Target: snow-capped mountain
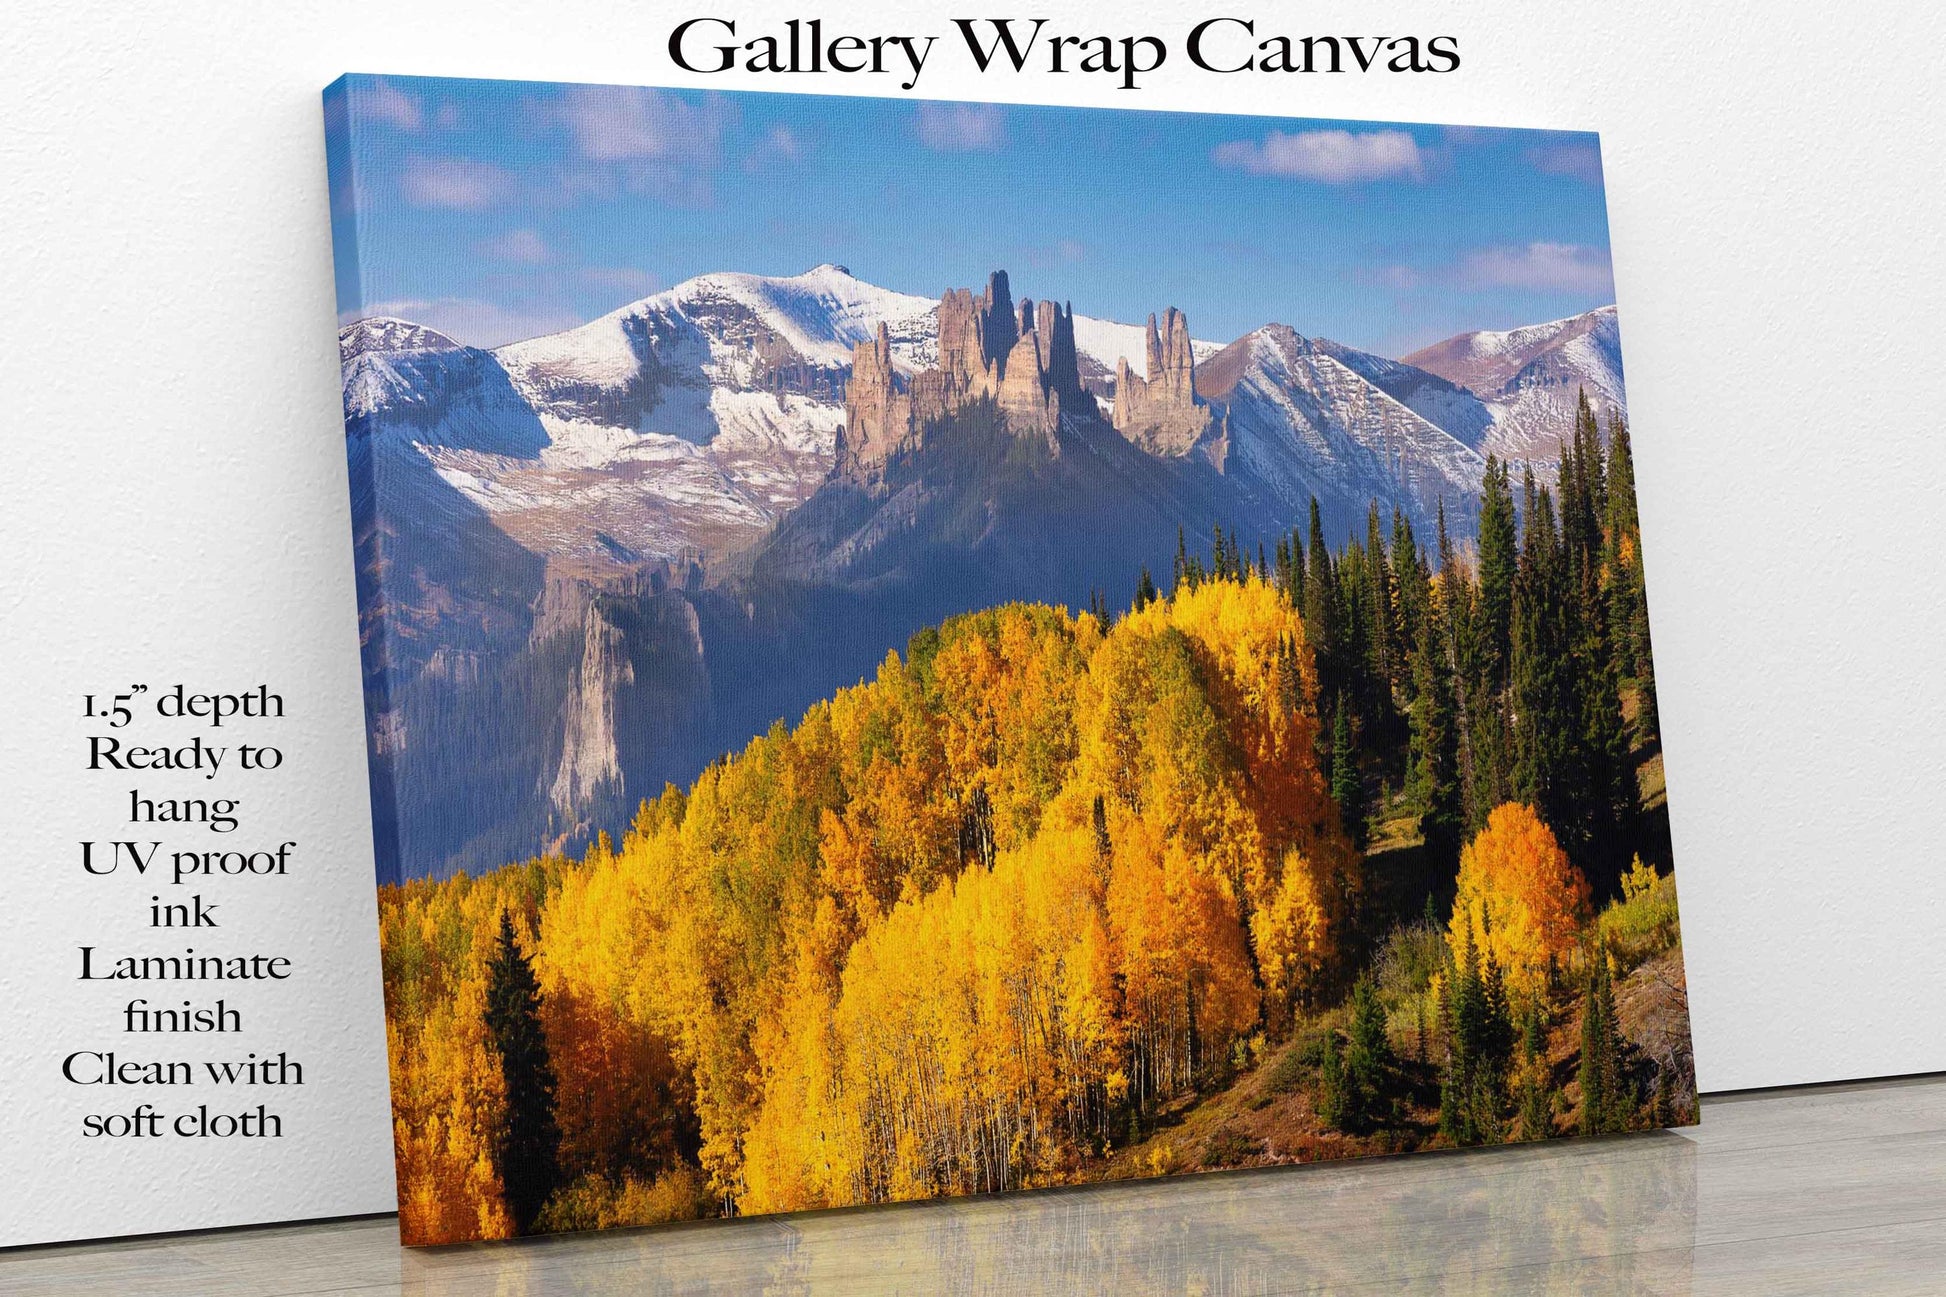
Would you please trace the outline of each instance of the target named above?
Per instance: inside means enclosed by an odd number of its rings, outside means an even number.
[[[1425,369],[1322,338],[1309,340],[1316,350],[1335,359],[1426,420],[1474,450],[1480,450],[1496,419],[1495,409],[1472,392]]]
[[[1560,440],[1571,435],[1578,396],[1583,390],[1603,422],[1610,412],[1626,413],[1617,310],[1611,305],[1565,319],[1503,331],[1479,331],[1458,335],[1403,357],[1403,363],[1445,379],[1475,394],[1492,413],[1492,426],[1478,448],[1507,458],[1551,466],[1557,461]]]
[[[1402,508],[1427,537],[1443,502],[1454,530],[1469,530],[1468,512],[1484,468],[1483,457],[1472,447],[1390,395],[1347,362],[1393,364],[1339,345],[1304,337],[1286,325],[1274,324],[1258,329],[1226,347],[1197,370],[1197,394],[1221,405],[1227,424],[1229,471],[1254,477],[1296,520],[1315,495],[1336,530],[1362,520],[1369,501]]]
[[[908,394],[942,383],[939,300],[886,290],[828,264],[794,277],[706,274],[565,332],[485,351],[402,319],[365,318],[340,333],[373,756],[390,774],[373,785],[382,872],[400,878],[492,864],[580,840],[656,788],[863,672],[915,629],[985,600],[1126,598],[1141,568],[1165,572],[1180,535],[1206,537],[1213,526],[1261,540],[1302,522],[1314,495],[1334,538],[1362,527],[1369,504],[1404,510],[1427,539],[1442,504],[1454,533],[1467,534],[1484,453],[1551,453],[1581,384],[1598,403],[1620,402],[1613,311],[1512,333],[1466,335],[1403,363],[1271,324],[1225,346],[1194,338],[1175,311],[1153,327],[1073,315],[1073,362],[1054,424],[1025,437],[989,392],[968,394],[894,456],[862,477],[837,462],[858,345],[886,333],[883,391]],[[1121,360],[1144,388],[1115,391]],[[462,804],[505,811],[454,816],[439,809]],[[1019,363],[1050,365],[1053,344]]]
[[[401,319],[371,318],[346,326],[341,336],[346,414],[411,447],[451,489],[527,550],[552,559],[596,564],[723,557],[747,548],[820,487],[833,463],[854,348],[886,325],[893,365],[910,376],[938,363],[938,301],[876,286],[832,263],[787,278],[723,272],[700,276],[567,331],[483,351]],[[1550,467],[1582,389],[1602,412],[1623,408],[1621,365],[1614,307],[1506,332],[1465,333],[1397,361],[1273,324],[1226,346],[1195,340],[1200,390],[1229,411],[1233,464],[1280,505],[1300,513],[1313,492],[1337,514],[1376,499],[1426,525],[1442,499],[1459,531],[1486,452]],[[1117,361],[1126,357],[1139,373],[1145,359],[1145,327],[1076,314],[1072,326],[1083,385],[1111,408]]]

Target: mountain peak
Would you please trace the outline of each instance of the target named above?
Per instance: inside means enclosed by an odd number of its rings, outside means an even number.
[[[1609,414],[1626,412],[1616,306],[1608,305],[1562,319],[1500,331],[1484,330],[1460,334],[1404,357],[1404,363],[1429,372],[1474,393],[1495,408],[1494,426],[1483,447],[1507,458],[1550,464],[1565,431],[1573,426],[1574,411],[1583,392],[1598,412]]]
[[[1403,362],[1428,371],[1489,397],[1503,394],[1522,369],[1544,353],[1591,334],[1601,332],[1614,333],[1618,320],[1617,308],[1612,304],[1560,319],[1506,330],[1480,330],[1459,334],[1405,356]]]
[[[339,333],[341,363],[368,353],[446,350],[458,350],[461,344],[435,330],[394,316],[375,315],[364,317],[342,327]]]

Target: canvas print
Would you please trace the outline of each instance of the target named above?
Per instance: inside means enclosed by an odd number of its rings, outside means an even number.
[[[402,1235],[416,1245],[862,1204],[1683,1125],[1697,1116],[1634,470],[1597,139],[1592,134],[355,75],[325,95]]]

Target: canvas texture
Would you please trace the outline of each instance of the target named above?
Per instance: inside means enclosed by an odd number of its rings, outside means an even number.
[[[1687,1125],[1697,1112],[1634,475],[1598,146],[1587,134],[352,75],[325,96],[402,1238],[426,1245]]]

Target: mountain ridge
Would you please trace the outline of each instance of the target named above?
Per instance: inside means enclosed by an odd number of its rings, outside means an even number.
[[[1199,542],[1214,529],[1266,540],[1298,525],[1316,497],[1329,535],[1362,528],[1369,503],[1402,510],[1425,537],[1442,506],[1455,533],[1471,531],[1470,501],[1509,400],[1492,400],[1433,372],[1271,324],[1223,346],[1196,339],[1173,306],[1137,326],[1091,318],[1051,301],[1016,300],[1002,271],[979,293],[950,289],[936,300],[880,289],[829,263],[798,276],[702,275],[564,332],[485,351],[392,316],[355,321],[341,332],[382,876],[402,878],[484,867],[539,850],[564,850],[624,821],[634,801],[871,669],[916,628],[978,605],[1021,598],[1124,602],[1143,567],[1164,578],[1181,535]],[[1572,363],[1535,344],[1526,365]]]

